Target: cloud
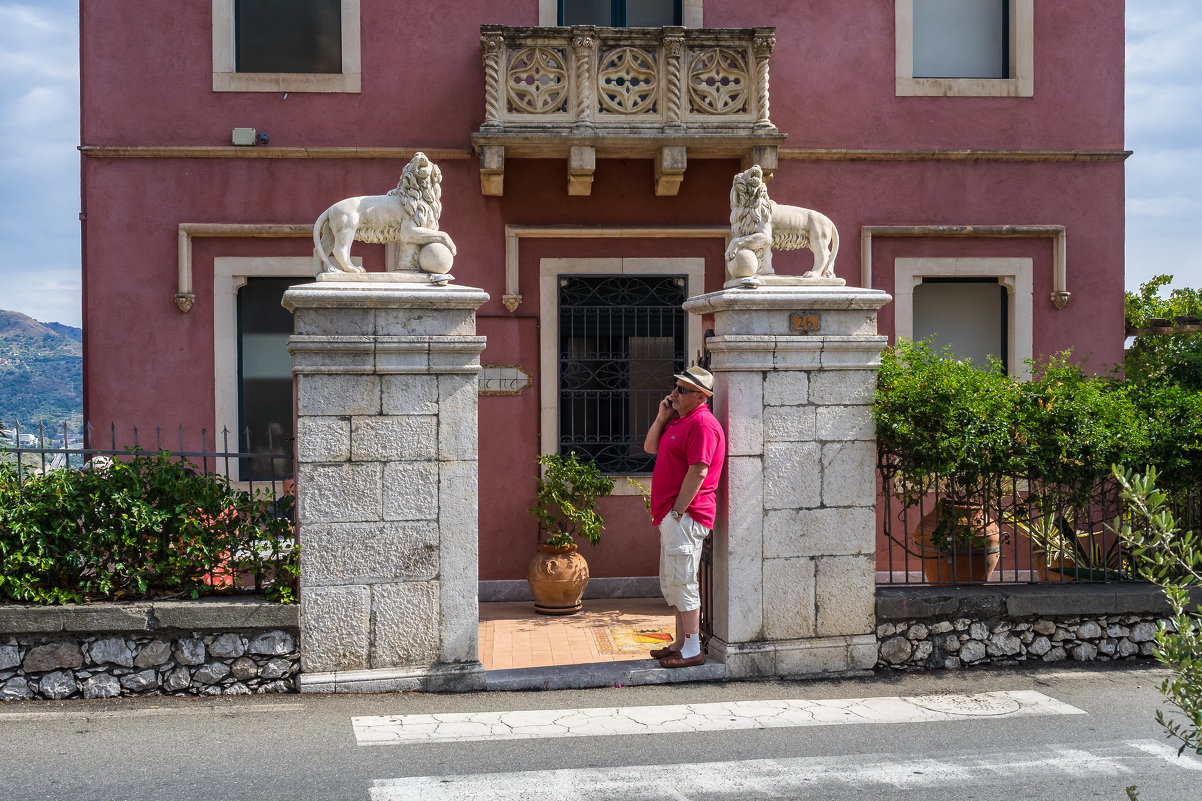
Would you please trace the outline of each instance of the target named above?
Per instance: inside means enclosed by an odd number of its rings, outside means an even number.
[[[1126,286],[1132,290],[1158,273],[1174,273],[1176,286],[1202,286],[1202,259],[1195,244],[1198,223],[1202,218],[1202,60],[1202,5],[1195,0],[1132,0],[1126,4],[1126,142],[1134,154],[1126,163]]]
[[[17,310],[41,320],[79,325],[82,318],[79,223],[79,72],[77,3],[72,0],[42,0],[38,2],[0,2],[0,236],[6,257],[0,268],[0,308]]]

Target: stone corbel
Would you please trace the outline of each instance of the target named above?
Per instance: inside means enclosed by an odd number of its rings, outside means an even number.
[[[568,194],[576,196],[590,196],[595,169],[595,148],[588,146],[571,146],[568,167]]]
[[[760,165],[765,182],[770,181],[778,164],[778,149],[776,145],[765,145],[750,148],[743,156],[741,160],[741,170],[746,170],[755,165]]]
[[[1053,289],[1050,300],[1058,310],[1063,310],[1069,301],[1071,295],[1066,286],[1066,232],[1063,226],[1060,226],[1054,236]]]
[[[494,196],[498,197],[503,196],[505,156],[503,146],[487,145],[480,148],[480,178],[482,194],[486,196]]]
[[[656,155],[655,166],[655,195],[660,196],[674,196],[678,194],[687,165],[687,148],[680,146],[662,147]]]

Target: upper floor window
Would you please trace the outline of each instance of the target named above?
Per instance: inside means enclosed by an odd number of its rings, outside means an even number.
[[[659,27],[682,24],[681,0],[559,0],[558,21],[562,26],[581,25],[593,25],[605,27]]]
[[[342,73],[341,35],[341,0],[235,0],[236,71],[240,73]]]
[[[1033,68],[1034,12],[1033,0],[896,0],[896,94],[900,96],[922,95],[935,96],[994,96],[1031,97],[1034,86]]]
[[[914,0],[913,19],[913,77],[920,78],[1009,78],[1009,0]]]
[[[212,0],[213,56],[213,91],[288,92],[338,92],[359,93],[361,84],[360,47],[360,0]]]

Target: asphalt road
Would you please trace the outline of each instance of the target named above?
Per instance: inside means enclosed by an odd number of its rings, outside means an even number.
[[[352,799],[370,801],[465,799],[681,799],[813,798],[828,801],[930,797],[969,799],[1126,799],[1125,787],[1138,784],[1142,801],[1202,799],[1202,758],[1188,754],[1179,758],[1154,721],[1163,672],[1153,666],[1126,666],[980,669],[924,675],[882,674],[870,679],[794,682],[757,682],[530,693],[346,696],[308,695],[202,698],[154,697],[107,701],[25,702],[0,705],[0,797],[1,801],[156,799]],[[352,719],[363,717],[698,704],[776,699],[818,700],[996,692],[1035,692],[1080,711],[1032,716],[980,715],[926,722],[880,722],[641,734],[359,745]]]

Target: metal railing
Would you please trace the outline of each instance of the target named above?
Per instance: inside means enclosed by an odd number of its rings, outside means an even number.
[[[18,481],[23,481],[30,472],[41,473],[62,468],[81,469],[97,457],[113,459],[136,454],[154,454],[168,452],[174,457],[191,462],[202,472],[221,474],[228,482],[249,490],[269,488],[277,496],[283,492],[283,483],[294,475],[293,438],[277,438],[270,429],[267,435],[268,451],[256,451],[251,448],[252,432],[248,427],[238,435],[226,428],[215,435],[203,427],[193,435],[180,426],[166,437],[163,427],[155,426],[152,438],[137,424],[120,430],[114,423],[98,432],[90,423],[76,429],[68,425],[48,427],[40,423],[35,427],[22,427],[19,422],[6,429],[0,422],[0,451],[19,466]]]
[[[965,585],[990,582],[1031,583],[1068,581],[1105,582],[1137,580],[1129,553],[1112,528],[1124,511],[1117,484],[1112,479],[1101,479],[1084,486],[1063,486],[1032,476],[995,476],[966,480],[963,476],[907,475],[893,456],[881,452],[878,461],[878,493],[877,582],[883,584]],[[1178,506],[1186,513],[1183,522],[1197,517],[1197,495],[1178,493]]]

